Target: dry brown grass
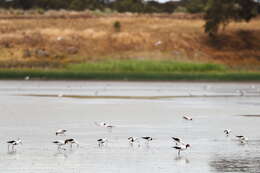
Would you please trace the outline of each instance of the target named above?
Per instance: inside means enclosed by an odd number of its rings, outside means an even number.
[[[36,15],[36,18],[31,17],[27,18],[16,18],[18,15],[4,14],[0,13],[0,66],[12,66],[17,62],[16,64],[24,66],[50,66],[52,61],[54,65],[65,64],[71,62],[78,62],[108,58],[129,59],[168,59],[184,61],[195,61],[214,62],[226,64],[234,68],[241,68],[258,69],[260,64],[260,20],[256,19],[249,23],[245,23],[231,24],[226,31],[221,33],[219,39],[210,41],[203,31],[204,22],[198,17],[193,17],[189,16],[185,18],[184,15],[150,15],[124,14],[116,14],[105,16],[82,15],[72,13],[66,15],[78,17],[64,17],[66,13],[62,13],[63,17],[58,17],[50,12],[42,16]],[[120,32],[116,32],[113,26],[114,21],[119,21],[122,27]]]

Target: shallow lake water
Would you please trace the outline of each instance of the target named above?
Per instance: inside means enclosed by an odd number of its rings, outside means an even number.
[[[78,81],[0,81],[0,172],[7,173],[82,173],[90,172],[109,173],[126,173],[130,172],[153,173],[163,172],[192,173],[230,172],[234,173],[247,172],[260,172],[260,83],[205,83],[183,82],[100,82]],[[52,140],[75,137],[81,146],[71,149],[67,146],[67,151],[58,151]],[[179,158],[176,150],[172,148],[174,144],[171,137],[181,137],[185,142],[190,144],[191,148],[181,153]],[[141,146],[130,147],[127,140],[129,136],[139,137],[144,136],[151,136],[155,138],[148,146],[141,140]],[[17,146],[15,152],[8,151],[6,141],[19,138],[23,139],[23,145]],[[96,126],[94,122],[106,121],[116,126],[112,131]],[[235,135],[246,135],[249,139],[247,144],[241,144],[235,139]],[[98,147],[96,140],[104,137],[108,138],[108,145],[101,148]],[[61,128],[68,129],[66,136],[55,136],[55,131]],[[222,131],[227,128],[232,130],[232,134],[227,138]],[[183,115],[193,116],[193,121],[187,121],[182,118]]]

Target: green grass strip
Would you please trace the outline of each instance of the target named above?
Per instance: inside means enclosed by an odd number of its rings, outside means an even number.
[[[204,81],[202,80],[209,81],[260,81],[260,72],[256,73],[242,72],[228,72],[220,73],[222,72],[202,73],[127,73],[105,72],[76,72],[61,70],[4,70],[0,70],[0,79],[24,79],[25,76],[29,76],[34,79],[46,79],[61,80],[65,79],[78,80],[122,80],[145,81],[178,81],[182,80],[187,81]]]
[[[179,80],[189,81],[260,81],[260,72],[231,71],[225,66],[217,64],[197,63],[185,62],[146,60],[113,60],[107,61],[92,62],[77,64],[71,64],[62,69],[21,69],[17,68],[11,69],[0,69],[0,79],[22,79],[28,76],[34,79],[44,79],[63,80],[67,79],[74,80],[122,80],[149,81],[181,81]]]
[[[67,69],[71,71],[84,72],[125,72],[130,73],[128,72],[140,73],[155,72],[160,73],[183,72],[199,72],[220,71],[224,71],[228,69],[223,65],[218,64],[202,63],[181,62],[175,61],[166,61],[146,60],[112,60],[108,61],[90,62],[78,64],[72,64],[67,67]]]

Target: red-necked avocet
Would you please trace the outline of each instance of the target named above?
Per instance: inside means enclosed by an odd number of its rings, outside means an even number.
[[[12,145],[12,149],[14,152],[14,146],[16,146],[23,143],[22,142],[22,141],[19,137],[17,140],[13,140],[7,141],[8,147],[8,152],[9,150],[10,145]]]
[[[112,128],[116,126],[110,124],[106,122],[94,122],[97,126],[101,127]]]
[[[140,137],[145,140],[147,145],[149,145],[149,142],[153,140],[154,140],[154,138],[147,136],[143,136],[145,137]]]
[[[231,134],[231,130],[227,129],[226,130],[225,128],[224,133],[227,137]]]
[[[100,127],[104,127],[108,124],[105,122],[95,122],[97,121],[93,122],[96,123],[94,124]]]
[[[64,140],[58,140],[51,142],[55,144],[59,147],[56,149],[61,150],[59,149],[65,150],[67,149],[61,147],[67,144],[65,142]]]
[[[185,115],[184,117],[183,115],[183,119],[191,121],[193,120],[193,118]]]
[[[57,130],[55,134],[57,135],[55,136],[60,135],[64,135],[65,137],[65,132],[66,132],[68,131],[64,129],[61,129]]]
[[[175,146],[172,148],[176,148],[174,149],[178,150],[178,156],[180,156],[180,152],[186,150],[190,147],[190,144],[186,144],[186,145]]]
[[[99,147],[103,147],[106,142],[107,144],[108,140],[107,138],[101,138],[97,140],[98,144]]]
[[[135,137],[129,137],[128,140],[130,146],[133,146],[135,144],[133,143],[138,143],[139,148],[140,146],[139,138]]]
[[[70,144],[71,149],[73,146],[73,144],[76,144],[78,148],[79,146],[79,144],[75,139],[72,138],[68,139],[65,140],[65,144]]]
[[[110,124],[106,122],[94,122],[97,126],[105,128],[109,131],[112,132],[112,130],[115,126]]]
[[[244,136],[240,135],[238,136],[236,136],[239,141],[243,144],[245,144],[248,140],[248,138]]]

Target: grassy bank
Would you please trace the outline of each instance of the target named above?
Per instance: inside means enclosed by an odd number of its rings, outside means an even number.
[[[208,38],[203,29],[204,22],[200,17],[184,14],[120,14],[106,14],[98,16],[88,12],[76,13],[66,11],[59,15],[59,12],[40,14],[29,14],[21,15],[0,13],[0,79],[15,79],[30,76],[31,78],[54,79],[123,80],[234,80],[260,80],[260,18],[256,18],[249,23],[232,23],[214,40]],[[120,28],[115,28],[115,23],[120,23]]]
[[[228,69],[224,65],[208,63],[199,63],[185,62],[165,60],[158,61],[158,60],[106,60],[108,61],[89,62],[77,64],[72,64],[67,66],[66,70],[73,72],[84,72],[82,73],[91,72],[99,72],[122,73],[169,73],[194,72],[210,72],[215,71],[221,72],[226,70]]]
[[[27,75],[32,79],[61,79],[84,80],[135,80],[152,81],[150,80],[158,81],[185,80],[196,81],[200,80],[215,81],[260,81],[260,72],[250,72],[232,71],[226,67],[222,65],[205,63],[201,64],[186,62],[164,61],[146,61],[142,60],[137,61],[131,60],[125,60],[121,61],[106,61],[76,64],[72,64],[67,66],[63,68],[55,69],[43,69],[39,68],[33,69],[26,68],[20,69],[0,69],[0,79],[24,79]]]
[[[94,16],[88,13],[79,14],[75,19],[74,12],[62,12],[62,17],[57,17],[58,14],[32,15],[28,18],[19,18],[19,15],[0,14],[0,67],[4,68],[17,67],[48,67],[61,66],[76,62],[78,63],[110,59],[114,60],[129,59],[166,60],[218,63],[224,64],[235,69],[239,68],[245,70],[249,69],[260,70],[260,62],[259,58],[260,52],[260,21],[258,17],[249,23],[232,23],[222,32],[218,38],[214,40],[210,40],[204,32],[204,21],[196,16],[185,14],[159,14],[155,15],[133,14],[129,13],[125,14],[106,14],[99,16]],[[120,28],[115,28],[115,22],[120,23]]]
[[[260,72],[222,72],[200,73],[155,73],[151,72],[143,73],[130,73],[124,72],[126,73],[108,72],[77,72],[62,70],[47,70],[49,71],[41,70],[28,70],[24,69],[22,70],[0,70],[0,79],[24,79],[27,75],[32,79],[65,80],[69,79],[70,80],[134,80],[139,81],[137,80],[148,81],[177,81],[181,80],[186,81],[186,80],[193,81],[260,81]]]

